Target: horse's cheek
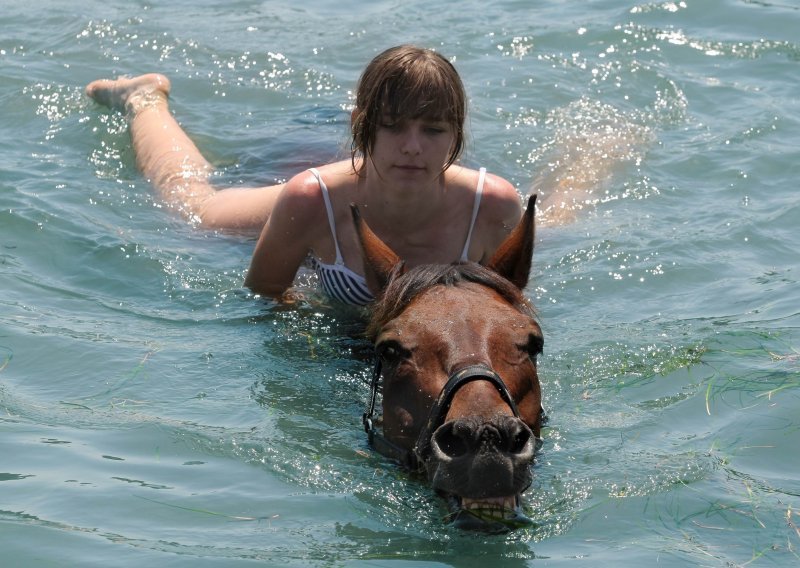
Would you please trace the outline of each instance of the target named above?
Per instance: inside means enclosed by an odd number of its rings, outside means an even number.
[[[537,437],[540,435],[541,419],[541,399],[540,390],[538,384],[538,380],[536,380],[534,387],[518,404],[523,419],[532,430]]]
[[[402,443],[403,440],[412,440],[414,423],[413,416],[405,406],[398,405],[391,408],[384,408],[384,416],[383,427],[385,435],[397,443]]]
[[[412,427],[414,423],[413,416],[406,408],[396,408],[396,414],[397,422],[399,425],[402,432],[408,432]]]

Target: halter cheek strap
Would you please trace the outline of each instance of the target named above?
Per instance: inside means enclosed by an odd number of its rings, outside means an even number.
[[[409,451],[386,439],[383,435],[375,426],[373,419],[375,409],[381,374],[381,361],[378,357],[374,367],[370,385],[371,389],[370,401],[366,411],[362,416],[362,424],[368,437],[368,442],[378,453],[396,461],[402,465],[413,471],[421,470],[423,464],[418,461],[416,456],[413,451]]]

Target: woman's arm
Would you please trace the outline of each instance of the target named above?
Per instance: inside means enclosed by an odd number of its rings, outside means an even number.
[[[287,182],[275,201],[273,211],[262,231],[255,248],[245,283],[255,293],[279,299],[292,284],[299,268],[317,240],[323,237],[321,231],[329,231],[322,196],[316,179],[308,172],[302,172]]]

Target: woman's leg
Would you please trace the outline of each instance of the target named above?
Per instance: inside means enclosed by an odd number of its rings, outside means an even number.
[[[212,167],[173,117],[168,105],[168,97],[171,86],[168,78],[159,74],[148,74],[136,77],[94,81],[87,86],[85,93],[94,100],[111,108],[126,112],[137,165],[143,174],[153,185],[164,201],[204,227],[260,230],[268,218],[282,185],[248,189],[233,189],[217,190],[209,182]]]
[[[556,123],[555,137],[549,155],[548,166],[533,183],[532,192],[540,192],[539,208],[542,213],[537,222],[560,224],[572,222],[582,210],[609,198],[607,191],[617,175],[630,165],[638,165],[654,139],[652,130],[611,107],[581,100],[555,113]]]

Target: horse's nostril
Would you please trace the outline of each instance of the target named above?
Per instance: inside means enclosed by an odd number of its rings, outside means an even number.
[[[512,436],[509,450],[511,453],[518,454],[523,452],[526,448],[530,439],[531,433],[527,428],[521,429]]]
[[[506,416],[485,421],[475,418],[461,418],[444,424],[436,430],[430,440],[430,446],[438,459],[448,462],[459,457],[497,454],[503,454],[512,459],[527,459],[529,453],[532,457],[533,448],[532,441],[533,435],[530,429],[520,419]]]
[[[456,458],[464,455],[470,452],[470,445],[468,440],[464,435],[463,429],[456,427],[452,422],[444,425],[435,432],[433,438],[434,443],[442,453],[451,458]]]

